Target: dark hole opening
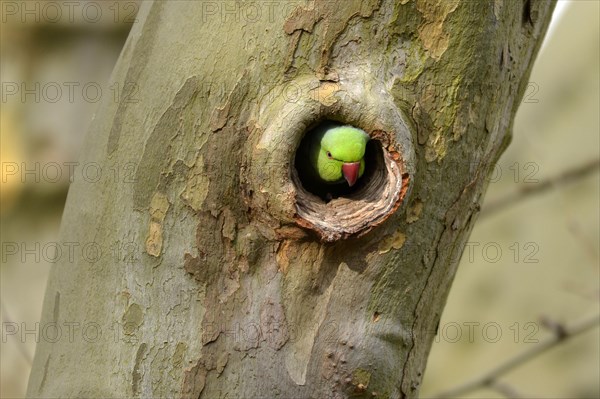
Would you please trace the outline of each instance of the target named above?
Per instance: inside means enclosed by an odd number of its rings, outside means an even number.
[[[351,188],[346,182],[331,184],[325,183],[319,178],[310,161],[309,156],[309,151],[311,139],[323,128],[331,128],[345,125],[335,121],[328,120],[320,123],[310,129],[303,138],[296,152],[294,163],[298,178],[303,188],[307,191],[317,196],[327,203],[332,200],[341,197],[345,197],[352,198],[361,197],[360,193],[364,191],[377,172],[385,171],[381,143],[377,140],[372,139],[367,143],[364,156],[365,164],[365,168],[363,174]]]

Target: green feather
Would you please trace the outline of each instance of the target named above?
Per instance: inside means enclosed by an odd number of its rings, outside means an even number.
[[[363,175],[365,167],[364,156],[367,142],[369,141],[369,137],[363,130],[350,126],[342,126],[330,124],[326,124],[314,131],[304,144],[304,150],[300,152],[306,157],[309,165],[307,172],[315,179],[320,182],[326,184],[334,184],[345,183],[342,172],[342,164],[352,162],[360,162],[359,177]],[[302,163],[306,161],[302,159]]]

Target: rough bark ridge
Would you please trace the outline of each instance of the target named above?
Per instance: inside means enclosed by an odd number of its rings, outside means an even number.
[[[525,88],[531,64],[551,17],[552,1],[370,0],[289,2],[144,2],[111,80],[132,91],[119,97],[138,101],[104,102],[86,140],[82,162],[102,165],[104,173],[132,162],[138,165],[133,179],[111,177],[100,182],[76,181],[71,187],[63,220],[62,242],[96,243],[102,255],[68,258],[54,266],[48,286],[41,327],[53,322],[64,328],[61,340],[40,340],[27,394],[32,397],[182,397],[188,398],[327,397],[416,397],[430,346],[465,242],[479,208],[489,172],[509,140],[512,120]],[[370,132],[405,134],[391,144],[404,158],[411,181],[398,210],[365,234],[326,242],[297,223],[289,158],[294,153],[298,132],[325,117],[354,120]],[[264,145],[265,133],[285,154],[282,163],[262,162],[269,154]],[[405,126],[392,126],[391,115],[401,115]],[[68,322],[73,328],[73,336],[66,334]]]

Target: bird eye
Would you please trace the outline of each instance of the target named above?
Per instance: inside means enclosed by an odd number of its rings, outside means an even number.
[[[332,157],[332,156],[330,152],[328,150],[327,152],[327,156],[330,160]]]

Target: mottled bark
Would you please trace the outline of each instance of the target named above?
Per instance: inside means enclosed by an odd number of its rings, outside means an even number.
[[[27,395],[34,397],[182,397],[188,398],[411,397],[417,396],[427,356],[461,253],[479,209],[487,177],[510,138],[512,120],[526,85],[531,65],[550,20],[552,1],[369,0],[321,1],[306,2],[144,2],[112,78],[124,89],[119,102],[105,101],[86,139],[81,164],[98,163],[105,174],[136,164],[134,175],[74,181],[69,193],[61,232],[63,242],[96,243],[102,255],[68,258],[54,266],[48,286],[41,325],[75,323],[72,340],[64,326],[60,340],[42,339],[38,346]],[[293,171],[293,154],[304,131],[323,118],[359,125],[375,138],[390,169],[380,175],[382,191],[364,192],[352,201],[308,205]],[[336,210],[363,220],[340,223],[330,215]],[[372,215],[368,195],[385,205]],[[315,205],[325,225],[305,214]],[[392,173],[400,180],[385,186]],[[90,322],[102,335],[95,337]]]

